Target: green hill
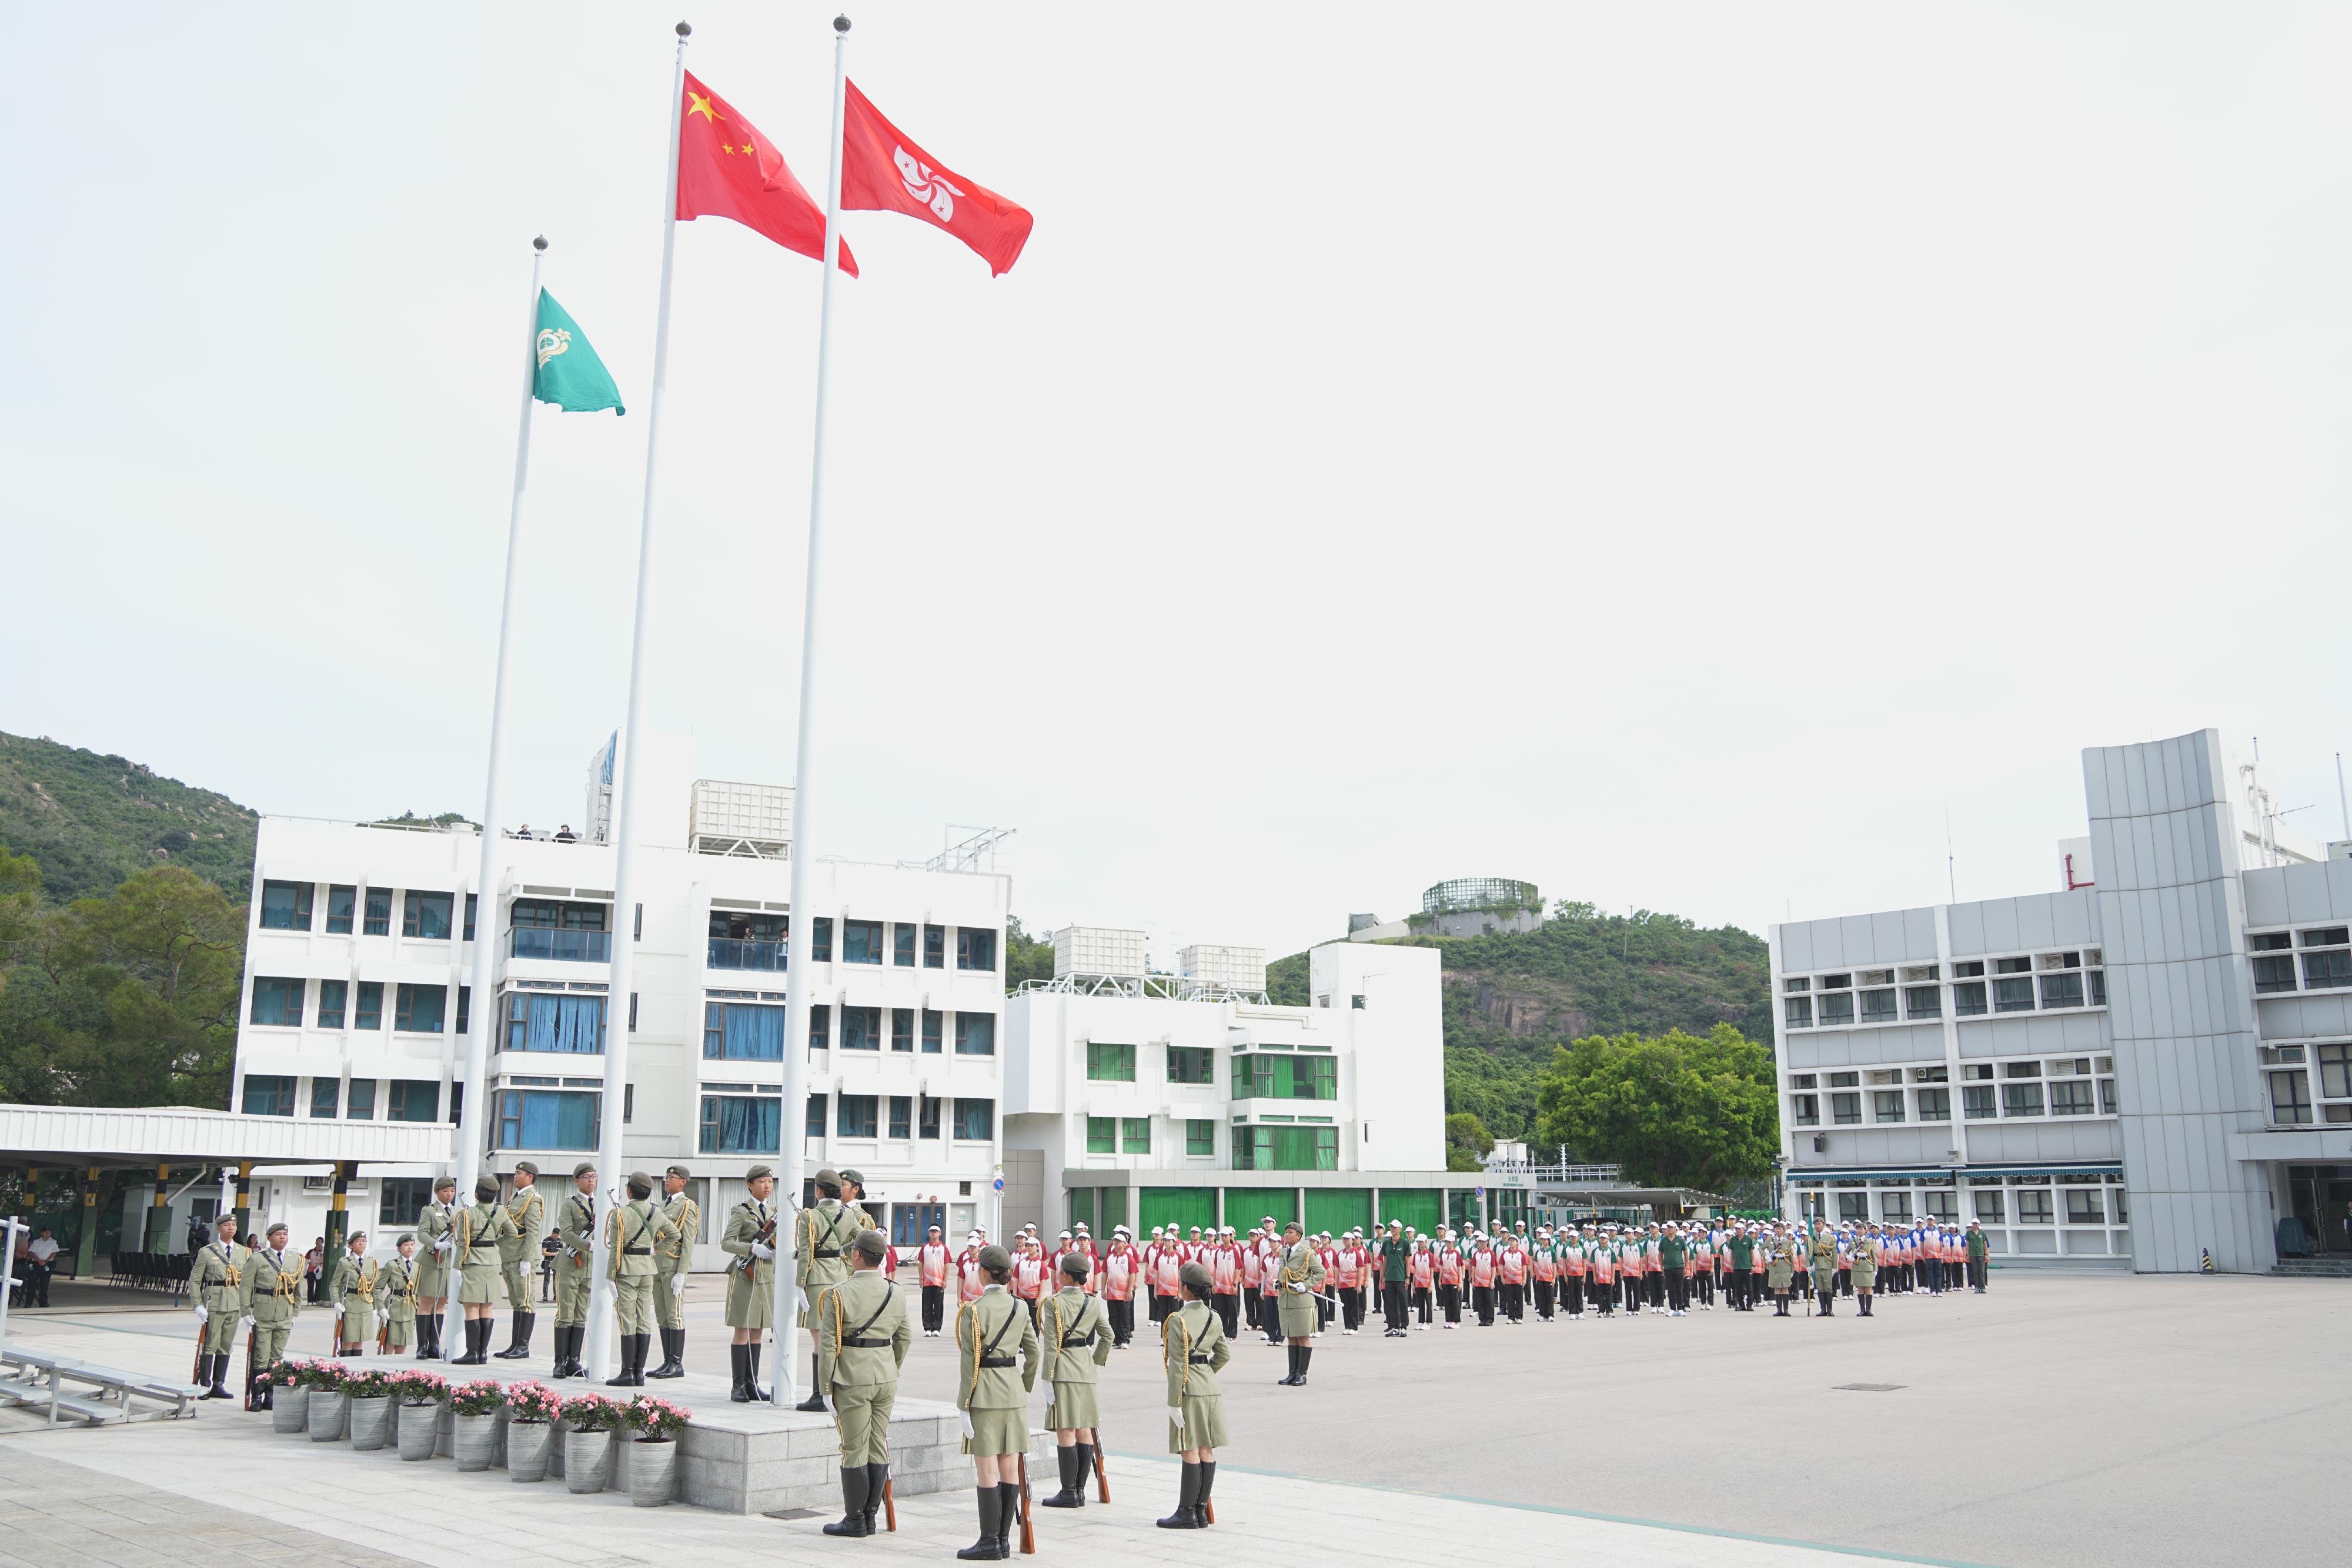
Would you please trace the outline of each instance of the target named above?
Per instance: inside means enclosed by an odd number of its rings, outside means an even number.
[[[1562,903],[1537,931],[1477,937],[1405,939],[1442,951],[1447,1113],[1474,1113],[1497,1138],[1528,1137],[1534,1130],[1538,1078],[1558,1046],[1588,1035],[1656,1034],[1677,1027],[1698,1036],[1722,1022],[1769,1046],[1771,1035],[1767,943],[1738,927],[1703,928],[1677,916],[1643,911],[1629,917],[1603,914],[1588,904]],[[1300,953],[1268,965],[1268,988],[1273,1000],[1305,1006],[1307,998],[1307,955]]]
[[[135,872],[156,865],[177,863],[221,887],[232,903],[241,907],[248,896],[257,824],[257,814],[224,796],[157,775],[141,764],[38,738],[0,734],[0,841],[40,864],[44,901],[57,904],[110,893]]]

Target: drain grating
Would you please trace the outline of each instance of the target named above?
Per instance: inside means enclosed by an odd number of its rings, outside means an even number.
[[[824,1517],[821,1511],[811,1509],[800,1508],[768,1511],[762,1516],[781,1521],[799,1521]]]
[[[1907,1386],[1903,1385],[1870,1383],[1854,1383],[1834,1386],[1833,1391],[1852,1391],[1879,1393],[1895,1391]]]

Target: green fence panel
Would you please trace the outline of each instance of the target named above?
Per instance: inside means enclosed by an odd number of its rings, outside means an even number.
[[[1483,1224],[1483,1206],[1472,1188],[1447,1188],[1448,1225],[1457,1232],[1474,1224]]]
[[[1089,1187],[1066,1189],[1066,1204],[1069,1226],[1073,1228],[1082,1223],[1087,1226],[1091,1233],[1095,1224],[1096,1189]]]
[[[1309,1187],[1305,1190],[1305,1226],[1309,1234],[1328,1232],[1337,1238],[1351,1228],[1369,1228],[1371,1218],[1370,1193],[1369,1189],[1328,1188]]]
[[[1098,1225],[1095,1234],[1099,1241],[1107,1242],[1113,1228],[1129,1223],[1129,1189],[1124,1186],[1108,1186],[1098,1189],[1100,1214]]]
[[[1279,1226],[1297,1217],[1297,1189],[1290,1186],[1265,1187],[1228,1186],[1223,1193],[1225,1224],[1231,1224],[1239,1235],[1256,1228],[1266,1215],[1273,1215]]]
[[[1153,1227],[1173,1225],[1188,1233],[1195,1225],[1205,1231],[1214,1224],[1215,1194],[1213,1188],[1147,1187],[1139,1188],[1139,1228],[1147,1235]]]
[[[1392,1219],[1423,1235],[1432,1235],[1444,1218],[1444,1198],[1439,1189],[1402,1189],[1382,1188],[1379,1197],[1380,1211],[1378,1218],[1383,1228]]]

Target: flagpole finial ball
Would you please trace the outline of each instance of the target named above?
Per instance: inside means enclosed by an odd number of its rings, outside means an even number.
[[[833,23],[834,27],[837,34],[845,35],[851,30],[851,21],[845,15],[837,15]]]
[[[549,243],[544,235],[535,236],[532,244],[535,251],[543,253],[548,247]]]
[[[689,37],[692,30],[689,24],[685,21],[681,21],[676,25],[676,33],[681,38]]]

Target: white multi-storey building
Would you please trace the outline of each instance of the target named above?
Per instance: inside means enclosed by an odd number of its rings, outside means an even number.
[[[2325,860],[2322,845],[2284,829],[2254,767],[2237,763],[2210,729],[2164,741],[2084,751],[2090,836],[2061,843],[2060,892],[1774,925],[1769,941],[1791,1206],[1841,1218],[1977,1220],[2006,1261],[2050,1260],[2157,1271],[2269,1270],[2282,1251],[2352,1251],[2352,860]]]
[[[1444,1217],[1466,1215],[1483,1178],[1445,1174],[1440,957],[1435,949],[1334,942],[1309,952],[1310,1006],[1276,1006],[1256,992],[1141,971],[1139,934],[1081,930],[1056,934],[1057,956],[1134,954],[1130,973],[1090,973],[1061,964],[1055,982],[1030,982],[1005,1005],[1007,1220],[1037,1219],[1051,1231],[1082,1219],[1103,1234],[1114,1224],[1252,1227],[1268,1214],[1335,1232],[1393,1217],[1429,1231]],[[1190,948],[1192,967],[1231,974],[1248,969],[1247,949]]]
[[[500,837],[494,887],[476,888],[482,847],[477,831],[264,817],[259,831],[233,1103],[247,1113],[349,1121],[455,1122],[472,1012],[473,943],[496,945],[484,1137],[492,1171],[530,1157],[556,1193],[574,1163],[594,1157],[603,1087],[602,1037],[608,1009],[625,1006],[632,1039],[624,1113],[628,1165],[655,1172],[675,1161],[691,1167],[705,1218],[699,1263],[718,1268],[717,1230],[753,1163],[776,1163],[789,1135],[806,1164],[856,1167],[867,1177],[868,1206],[903,1245],[935,1222],[956,1230],[992,1221],[1001,1145],[1003,953],[1010,881],[1002,875],[824,860],[809,867],[814,972],[806,1106],[782,1105],[790,790],[694,781],[680,752],[648,745],[644,787],[656,790],[635,909],[614,909],[614,848],[598,841],[600,771],[592,765],[585,837]],[[355,1225],[379,1234],[413,1224],[432,1171],[367,1169],[352,1189]],[[320,1232],[330,1181],[317,1174],[257,1206],[294,1225],[298,1240]],[[636,943],[634,996],[609,996],[610,946],[625,927]]]

